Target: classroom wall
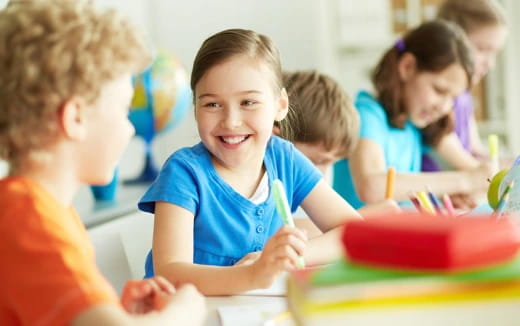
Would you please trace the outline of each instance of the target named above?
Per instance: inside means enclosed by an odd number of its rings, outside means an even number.
[[[265,0],[261,1],[253,0],[235,0],[213,1],[195,0],[193,1],[151,1],[149,5],[151,34],[155,43],[160,47],[173,51],[189,71],[195,55],[203,40],[216,32],[229,28],[243,28],[252,29],[270,36],[279,47],[283,68],[288,69],[305,69],[318,68],[325,69],[329,61],[325,59],[329,53],[325,38],[321,37],[324,33],[323,16],[319,15],[327,10],[322,1],[306,0]],[[192,144],[198,140],[192,114],[185,123],[179,128],[159,141],[156,148],[158,158],[163,161],[173,148],[186,144]]]
[[[99,6],[116,8],[133,20],[136,24],[146,32],[152,43],[159,47],[173,52],[184,65],[189,73],[195,53],[204,39],[214,33],[227,28],[249,28],[270,36],[279,47],[282,63],[285,69],[318,69],[339,78],[339,73],[335,61],[334,35],[330,13],[335,1],[293,0],[230,0],[214,1],[200,0],[180,1],[158,0],[94,0]],[[177,148],[194,144],[199,141],[192,113],[188,114],[183,123],[172,131],[158,136],[154,143],[153,150],[157,164],[161,164]],[[135,137],[122,157],[120,168],[120,176],[125,179],[138,174],[143,164],[144,146],[142,140]],[[0,160],[0,176],[5,175],[6,166]],[[0,8],[4,6],[7,0],[0,0]]]
[[[379,57],[383,48],[379,45],[359,47],[346,46],[344,41],[345,35],[360,33],[360,27],[354,24],[356,20],[348,19],[348,15],[354,5],[363,9],[364,5],[348,0],[329,0],[325,1],[305,0],[230,0],[214,1],[200,0],[180,1],[158,0],[93,0],[101,6],[115,7],[129,17],[146,32],[154,45],[173,52],[180,60],[189,72],[196,52],[202,41],[211,34],[226,28],[250,28],[269,35],[279,47],[284,69],[316,69],[329,74],[341,82],[344,87],[352,97],[359,88],[370,88],[368,73]],[[504,71],[507,82],[505,95],[494,107],[505,107],[505,116],[501,122],[508,124],[504,128],[510,131],[507,135],[512,152],[516,153],[520,152],[520,133],[513,133],[520,110],[516,110],[520,99],[515,90],[519,77],[517,35],[511,32],[504,61],[507,67]],[[154,143],[153,149],[157,163],[161,164],[175,149],[196,143],[198,138],[192,113],[188,115],[184,122],[174,130],[158,137]],[[123,156],[120,173],[123,178],[135,175],[141,170],[144,147],[140,138],[135,138]],[[513,0],[503,0],[504,5],[509,8],[511,30],[516,30],[518,26],[518,2]],[[0,160],[0,176],[5,175],[5,165]],[[384,3],[391,0],[370,0],[369,3]],[[7,0],[0,0],[0,8],[6,5]],[[375,11],[371,10],[371,16],[375,16]],[[378,31],[370,29],[371,34]],[[357,19],[358,23],[365,20]]]
[[[201,0],[179,1],[157,0],[93,0],[101,6],[116,8],[129,17],[147,33],[152,42],[159,47],[173,52],[190,72],[195,54],[203,40],[214,33],[227,28],[249,28],[270,36],[279,48],[283,66],[287,69],[308,69],[315,68],[331,73],[337,73],[332,58],[334,54],[332,50],[330,35],[327,31],[331,29],[327,17],[331,1],[297,0],[231,0],[213,1]],[[153,148],[157,163],[162,164],[169,154],[178,148],[196,143],[198,138],[192,113],[188,115],[184,122],[171,132],[158,136]],[[141,140],[135,137],[121,160],[120,174],[123,178],[137,174],[141,168],[144,148]],[[0,161],[0,176],[5,175],[5,167]],[[0,0],[0,8],[4,6],[7,0]]]
[[[170,51],[176,55],[189,72],[195,55],[203,40],[218,31],[229,28],[243,28],[252,29],[270,36],[279,47],[283,69],[317,69],[335,75],[339,74],[335,61],[334,35],[330,19],[330,7],[334,1],[294,0],[265,0],[261,1],[251,0],[236,0],[208,1],[204,0],[178,1],[156,0],[152,1],[136,0],[130,2],[122,0],[96,0],[100,4],[119,8],[146,30],[151,40],[156,46]],[[154,143],[153,150],[157,163],[161,164],[177,148],[194,144],[199,141],[192,113],[188,114],[183,123],[171,132],[159,136]],[[142,163],[143,145],[140,139],[135,138],[122,158],[121,173],[123,177],[138,174]]]

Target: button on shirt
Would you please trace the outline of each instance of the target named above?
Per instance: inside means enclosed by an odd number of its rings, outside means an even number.
[[[193,262],[199,264],[226,266],[232,265],[248,253],[261,250],[266,242],[282,225],[282,220],[276,211],[271,191],[264,202],[256,204],[239,194],[219,176],[212,164],[210,155],[202,142],[190,148],[185,148],[176,152],[167,160],[158,177],[145,194],[138,205],[141,210],[153,213],[156,201],[170,202],[194,213],[194,253]],[[285,186],[290,206],[293,212],[316,185],[322,176],[312,163],[290,143],[274,135],[268,143],[264,160],[264,165],[268,176],[269,190],[273,180],[280,179]],[[146,276],[153,276],[153,264],[149,255],[146,266]]]

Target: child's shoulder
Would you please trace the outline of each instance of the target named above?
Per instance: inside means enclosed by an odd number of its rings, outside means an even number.
[[[167,160],[169,161],[174,160],[183,161],[196,159],[204,156],[208,155],[208,151],[202,142],[199,142],[199,143],[190,147],[184,147],[180,148],[175,151],[169,156]]]
[[[294,147],[293,143],[278,136],[274,135],[273,135],[269,141],[267,146],[267,150],[272,151],[278,155],[281,154],[290,154],[294,151],[295,147]]]
[[[25,206],[34,200],[35,194],[39,192],[39,189],[36,184],[28,179],[21,177],[7,177],[0,180],[0,206],[4,209],[15,206],[20,206],[16,204],[22,203],[24,207]]]
[[[358,91],[355,101],[355,106],[360,114],[361,116],[369,114],[385,121],[386,121],[386,113],[380,102],[371,94],[366,91]]]
[[[174,152],[168,157],[163,165],[162,170],[164,174],[170,172],[175,174],[181,170],[188,171],[193,171],[196,173],[198,173],[209,168],[210,163],[211,165],[211,160],[209,152],[202,142],[200,142],[194,146],[188,147],[184,147],[179,149]]]
[[[355,100],[355,105],[358,109],[367,108],[378,108],[382,109],[381,105],[377,99],[373,95],[366,91],[362,90],[357,93]]]
[[[34,182],[29,179],[21,177],[9,177],[0,180],[0,228],[7,232],[9,228],[14,229],[18,228],[26,230],[26,226],[39,222],[41,212],[49,211],[49,214],[52,215],[51,211],[56,207],[55,200],[43,187]]]

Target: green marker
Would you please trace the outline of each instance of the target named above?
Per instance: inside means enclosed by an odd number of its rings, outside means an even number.
[[[278,178],[272,182],[272,190],[275,202],[276,208],[278,213],[281,217],[284,224],[294,228],[295,226],[291,212],[288,202],[285,190],[282,182]],[[305,263],[303,257],[298,257],[297,266],[300,269],[305,267]]]

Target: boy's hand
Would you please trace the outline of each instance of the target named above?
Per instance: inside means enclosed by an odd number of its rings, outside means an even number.
[[[287,226],[284,226],[269,239],[257,260],[252,263],[253,279],[258,288],[265,288],[270,286],[278,275],[283,271],[288,271],[296,268],[298,257],[304,255],[307,239],[306,235],[299,229]]]
[[[177,288],[176,292],[173,296],[173,300],[171,301],[189,303],[191,309],[193,309],[199,314],[203,316],[205,315],[206,308],[204,296],[201,294],[193,284],[184,284]],[[193,315],[192,318],[196,318]]]
[[[166,304],[175,292],[175,288],[164,278],[160,276],[157,276],[153,278],[142,280],[132,280],[126,283],[121,298],[121,304],[126,311],[132,314],[142,314],[154,311],[160,311]]]

